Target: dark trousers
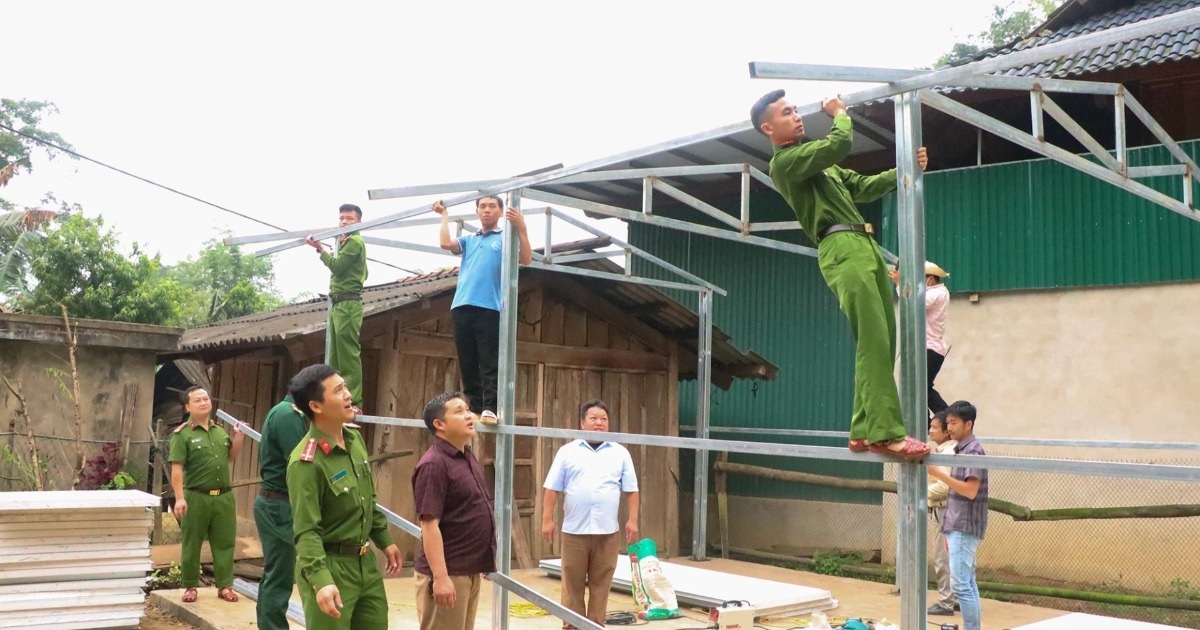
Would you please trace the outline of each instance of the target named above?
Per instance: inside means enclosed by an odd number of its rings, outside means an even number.
[[[494,310],[471,306],[461,306],[452,310],[454,334],[463,386],[471,411],[478,414],[485,410],[497,411],[497,387],[500,313]]]
[[[948,405],[934,387],[934,382],[945,360],[944,356],[931,349],[927,349],[928,396],[928,407],[931,412],[935,414],[948,408]]]

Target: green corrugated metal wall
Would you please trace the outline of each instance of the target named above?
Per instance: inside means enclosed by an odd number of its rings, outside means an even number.
[[[1050,159],[930,173],[925,179],[927,257],[951,271],[950,289],[956,293],[1071,287],[1127,285],[1200,279],[1200,224]],[[1161,146],[1131,150],[1130,165],[1138,166],[1171,164],[1170,155]],[[885,198],[884,237],[889,248],[896,252],[895,196]],[[1140,180],[1176,198],[1181,197],[1181,177]],[[1194,160],[1200,152],[1200,141],[1182,144]]]
[[[780,368],[776,380],[766,382],[737,380],[727,392],[714,387],[711,410],[712,426],[838,430],[848,430],[852,394],[853,346],[848,327],[813,258],[630,222],[629,242],[692,272],[730,291],[728,297],[715,297],[714,323],[741,349],[756,351]],[[730,478],[729,492],[739,495],[851,502],[879,503],[879,494],[832,490],[736,476]],[[880,479],[879,465],[733,455],[730,460],[784,469]],[[795,219],[775,193],[767,192],[752,198],[755,220],[770,221]],[[696,398],[694,381],[680,387],[680,424],[694,424]],[[638,261],[634,270],[639,274],[675,280],[672,274]],[[696,310],[696,293],[676,292],[672,296]],[[693,477],[692,458],[683,452],[682,480]],[[656,215],[676,216],[691,209],[656,208]],[[718,433],[717,438],[768,440],[772,438]],[[802,443],[844,446],[844,441],[814,440]],[[810,244],[799,232],[788,234],[788,241]],[[729,211],[737,201],[713,204]],[[866,212],[877,217],[881,211],[877,203]],[[699,219],[695,213],[686,218]]]

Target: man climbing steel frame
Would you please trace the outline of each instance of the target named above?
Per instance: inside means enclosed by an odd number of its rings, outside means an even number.
[[[319,251],[321,261],[331,270],[329,293],[331,304],[330,322],[331,328],[328,363],[344,377],[354,405],[362,407],[361,331],[363,318],[362,291],[367,275],[365,243],[358,232],[344,234],[339,239],[336,255],[330,253],[323,244],[309,236],[305,242]],[[343,204],[339,209],[339,228],[359,223],[362,218],[362,211],[357,205]]]
[[[442,216],[438,243],[442,249],[462,257],[455,294],[451,307],[455,341],[463,387],[471,412],[486,424],[496,424],[500,312],[502,303],[501,276],[503,237],[499,222],[504,206],[500,196],[487,196],[476,200],[476,213],[482,227],[478,233],[454,238],[450,235],[448,212],[440,200],[432,205],[432,210]],[[524,217],[517,209],[509,208],[503,215],[517,230],[519,238],[519,263],[527,266],[532,260],[532,252]]]
[[[868,451],[913,459],[922,457],[930,451],[925,443],[906,436],[893,369],[896,352],[896,326],[893,299],[886,267],[870,225],[865,223],[854,202],[870,202],[897,188],[895,169],[867,177],[837,165],[850,154],[853,139],[852,122],[841,99],[833,98],[823,102],[823,110],[834,118],[832,132],[823,140],[809,140],[805,137],[803,121],[795,106],[784,99],[785,90],[776,90],[761,97],[750,110],[753,126],[771,140],[774,151],[769,170],[773,184],[796,213],[797,220],[811,240],[818,245],[818,262],[823,276],[849,321],[856,344],[854,395],[849,446],[855,452]],[[918,149],[918,162],[923,170],[928,162],[924,147]]]
[[[302,369],[291,382],[289,393],[311,423],[311,428],[289,458],[287,480],[296,544],[297,580],[308,630],[374,630],[388,627],[389,603],[370,543],[386,551],[388,575],[399,575],[403,558],[388,529],[387,520],[378,507],[364,438],[355,430],[346,426],[356,415],[345,380],[329,365],[320,364]]]
[[[239,455],[245,435],[235,426],[233,438],[218,424],[212,420],[213,406],[208,392],[200,386],[192,386],[183,395],[184,420],[170,437],[169,456],[172,485],[175,495],[174,513],[180,524],[182,538],[181,559],[182,582],[185,590],[181,601],[188,603],[196,601],[199,583],[200,555],[203,542],[208,539],[219,598],[233,603],[239,599],[232,587],[236,529],[235,502],[231,490],[229,463]]]
[[[254,518],[263,548],[264,569],[256,604],[257,622],[260,630],[286,630],[290,627],[286,614],[295,579],[295,545],[286,475],[290,455],[308,431],[304,416],[294,404],[292,396],[288,394],[268,412],[263,426],[259,454],[261,485],[253,507]]]

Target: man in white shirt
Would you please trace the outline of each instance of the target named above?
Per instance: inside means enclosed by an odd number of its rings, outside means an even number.
[[[564,493],[562,534],[562,605],[604,626],[608,597],[621,546],[620,529],[618,521],[621,495],[628,496],[628,520],[624,529],[626,543],[633,543],[638,535],[639,498],[637,480],[630,454],[622,445],[599,440],[574,440],[558,450],[546,478],[542,533],[547,542],[552,542],[555,531],[554,511],[558,495]],[[609,430],[608,407],[601,400],[591,400],[580,406],[581,430],[603,433]],[[585,606],[585,584],[589,592]]]
[[[948,405],[933,385],[948,353],[949,347],[945,333],[950,301],[949,292],[943,281],[950,276],[944,269],[932,262],[925,262],[926,296],[926,323],[928,392],[928,407],[930,412],[935,414],[946,409]],[[899,271],[893,268],[888,272],[894,282],[899,283]]]
[[[935,572],[938,589],[938,601],[928,609],[927,615],[953,615],[957,605],[957,600],[953,592],[951,583],[948,548],[945,534],[941,530],[941,524],[948,501],[949,488],[945,482],[932,478],[927,489],[927,498],[929,513],[936,525],[936,537]],[[951,438],[947,430],[946,423],[947,411],[943,410],[936,413],[930,423],[928,432],[933,452],[953,454],[958,442]]]

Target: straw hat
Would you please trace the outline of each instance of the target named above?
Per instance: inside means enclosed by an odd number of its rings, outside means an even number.
[[[935,263],[926,261],[925,266],[925,275],[927,276],[932,275],[941,278],[948,278],[950,274]]]

